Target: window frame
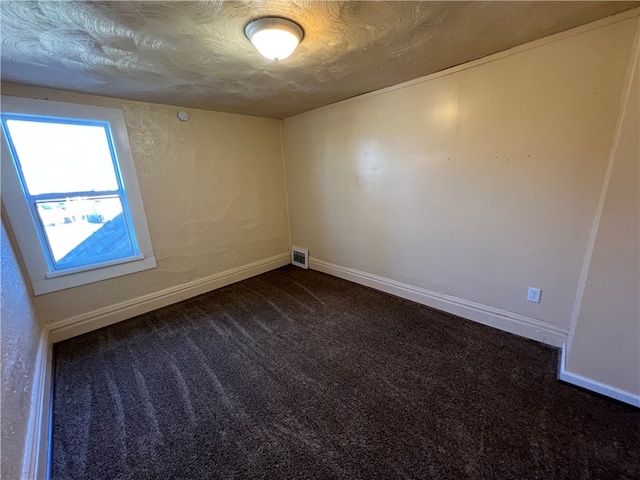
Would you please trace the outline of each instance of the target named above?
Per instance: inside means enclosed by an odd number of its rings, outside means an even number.
[[[27,115],[107,124],[106,132],[110,138],[113,149],[112,156],[115,171],[121,180],[123,209],[128,206],[130,218],[138,248],[138,255],[104,262],[99,264],[56,270],[45,250],[47,239],[42,237],[44,231],[40,232],[40,219],[34,207],[29,204],[29,193],[24,191],[19,172],[4,133],[2,135],[1,197],[12,230],[15,236],[33,288],[34,295],[39,295],[150,269],[156,267],[156,263],[143,204],[123,113],[120,109],[37,99],[1,96],[1,109],[3,114]]]

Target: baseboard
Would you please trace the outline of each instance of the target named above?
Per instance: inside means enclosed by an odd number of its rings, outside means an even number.
[[[48,325],[51,342],[56,343],[136,316],[231,284],[269,271],[291,263],[291,253],[287,252],[264,260],[213,275],[184,284],[130,300],[60,321]]]
[[[537,319],[474,302],[462,298],[431,291],[354,269],[330,263],[309,257],[310,269],[319,271],[410,300],[486,325],[560,348],[567,340],[569,331]]]
[[[52,348],[47,329],[42,329],[35,368],[28,428],[25,445],[25,451],[22,478],[30,480],[40,480],[48,478],[49,456],[49,448],[51,408],[52,366]]]
[[[558,369],[558,380],[589,390],[594,392],[634,406],[640,408],[640,395],[636,395],[619,389],[615,387],[593,380],[578,374],[572,373],[566,370],[566,343],[562,345]]]

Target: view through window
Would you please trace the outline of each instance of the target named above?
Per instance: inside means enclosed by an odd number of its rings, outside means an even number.
[[[60,271],[98,265],[137,256],[139,252],[108,123],[104,122],[3,114],[2,121],[5,133],[29,207],[39,223],[37,227],[39,238],[52,270]]]

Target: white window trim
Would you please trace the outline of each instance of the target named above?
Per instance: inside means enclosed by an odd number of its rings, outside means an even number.
[[[35,296],[154,268],[156,264],[131,150],[123,112],[119,109],[15,97],[1,96],[1,108],[3,112],[41,116],[66,117],[77,119],[109,121],[113,142],[117,157],[123,184],[128,201],[140,253],[137,257],[67,272],[63,275],[50,271],[40,243],[32,214],[23,194],[18,175],[4,135],[0,134],[2,138],[1,195],[10,225],[14,233],[34,291]]]

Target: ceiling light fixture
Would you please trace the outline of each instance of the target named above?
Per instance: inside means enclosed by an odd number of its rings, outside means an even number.
[[[253,43],[257,50],[265,57],[272,60],[282,60],[291,55],[303,37],[304,33],[301,27],[295,23],[286,19],[274,17],[266,17],[249,22],[245,28],[245,34],[249,40]]]

